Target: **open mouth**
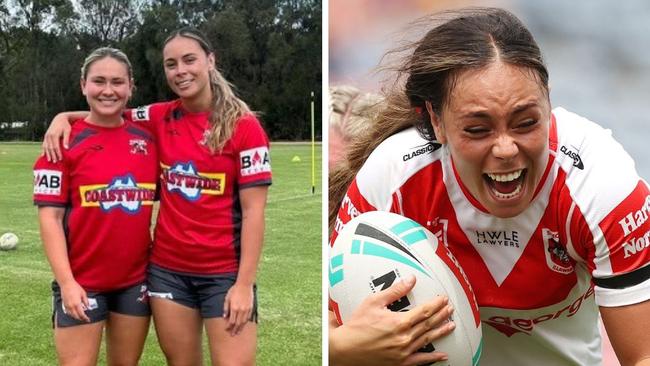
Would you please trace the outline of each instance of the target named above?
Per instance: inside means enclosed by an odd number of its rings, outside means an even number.
[[[487,173],[483,174],[483,178],[495,197],[500,200],[508,200],[516,198],[521,193],[525,177],[526,177],[527,169],[522,169],[507,173]]]

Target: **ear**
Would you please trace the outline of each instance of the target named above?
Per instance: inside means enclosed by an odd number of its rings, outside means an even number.
[[[80,87],[83,95],[86,96],[85,84],[85,80],[86,79],[82,78],[80,80]]]
[[[443,144],[447,143],[446,142],[446,136],[444,126],[440,119],[435,113],[430,102],[426,101],[425,103],[428,114],[436,136],[437,141]]]
[[[208,58],[209,66],[210,69],[216,68],[216,56],[212,52],[208,54]]]

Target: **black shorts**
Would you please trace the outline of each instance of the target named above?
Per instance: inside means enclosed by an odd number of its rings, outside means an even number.
[[[113,312],[126,315],[147,317],[151,315],[148,298],[146,283],[138,283],[138,284],[122,289],[109,292],[97,292],[87,291],[87,297],[89,302],[89,306],[85,313],[89,318],[91,323],[99,322],[107,319],[109,312]],[[87,322],[78,320],[66,314],[64,307],[62,303],[61,290],[57,282],[52,281],[53,304],[52,322],[53,326],[56,318],[56,327],[67,327],[79,325],[88,324]]]
[[[237,273],[230,273],[215,275],[199,275],[176,272],[150,264],[148,270],[148,293],[151,298],[159,298],[168,299],[185,306],[199,310],[202,318],[208,318],[223,317],[225,297],[228,291],[236,281]],[[250,320],[257,323],[258,319],[257,310],[257,287],[253,285],[253,308]]]

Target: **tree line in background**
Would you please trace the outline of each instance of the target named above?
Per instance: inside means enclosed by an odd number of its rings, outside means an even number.
[[[80,69],[84,57],[100,45],[120,48],[128,55],[133,66],[136,89],[128,107],[132,107],[175,98],[166,84],[162,64],[162,43],[173,30],[185,26],[196,27],[207,36],[215,49],[217,66],[227,79],[235,85],[237,94],[259,113],[271,139],[293,140],[310,139],[310,92],[314,92],[316,135],[321,136],[321,0],[25,0],[2,0],[0,10],[0,139],[23,139],[40,140],[53,116],[60,111],[88,109],[79,87]],[[10,124],[2,122],[28,122]]]

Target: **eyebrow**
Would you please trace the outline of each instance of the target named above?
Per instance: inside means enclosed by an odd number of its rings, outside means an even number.
[[[191,53],[184,54],[179,58],[182,59],[187,57],[190,56],[196,56],[197,54],[193,52],[189,52]],[[173,61],[174,61],[177,59],[169,57],[171,58],[169,58],[165,59],[164,62]]]
[[[535,107],[539,106],[538,102],[532,101],[516,106],[510,115],[515,115],[522,112]],[[486,112],[484,111],[473,111],[462,115],[461,118],[467,118],[488,119],[492,117]]]

